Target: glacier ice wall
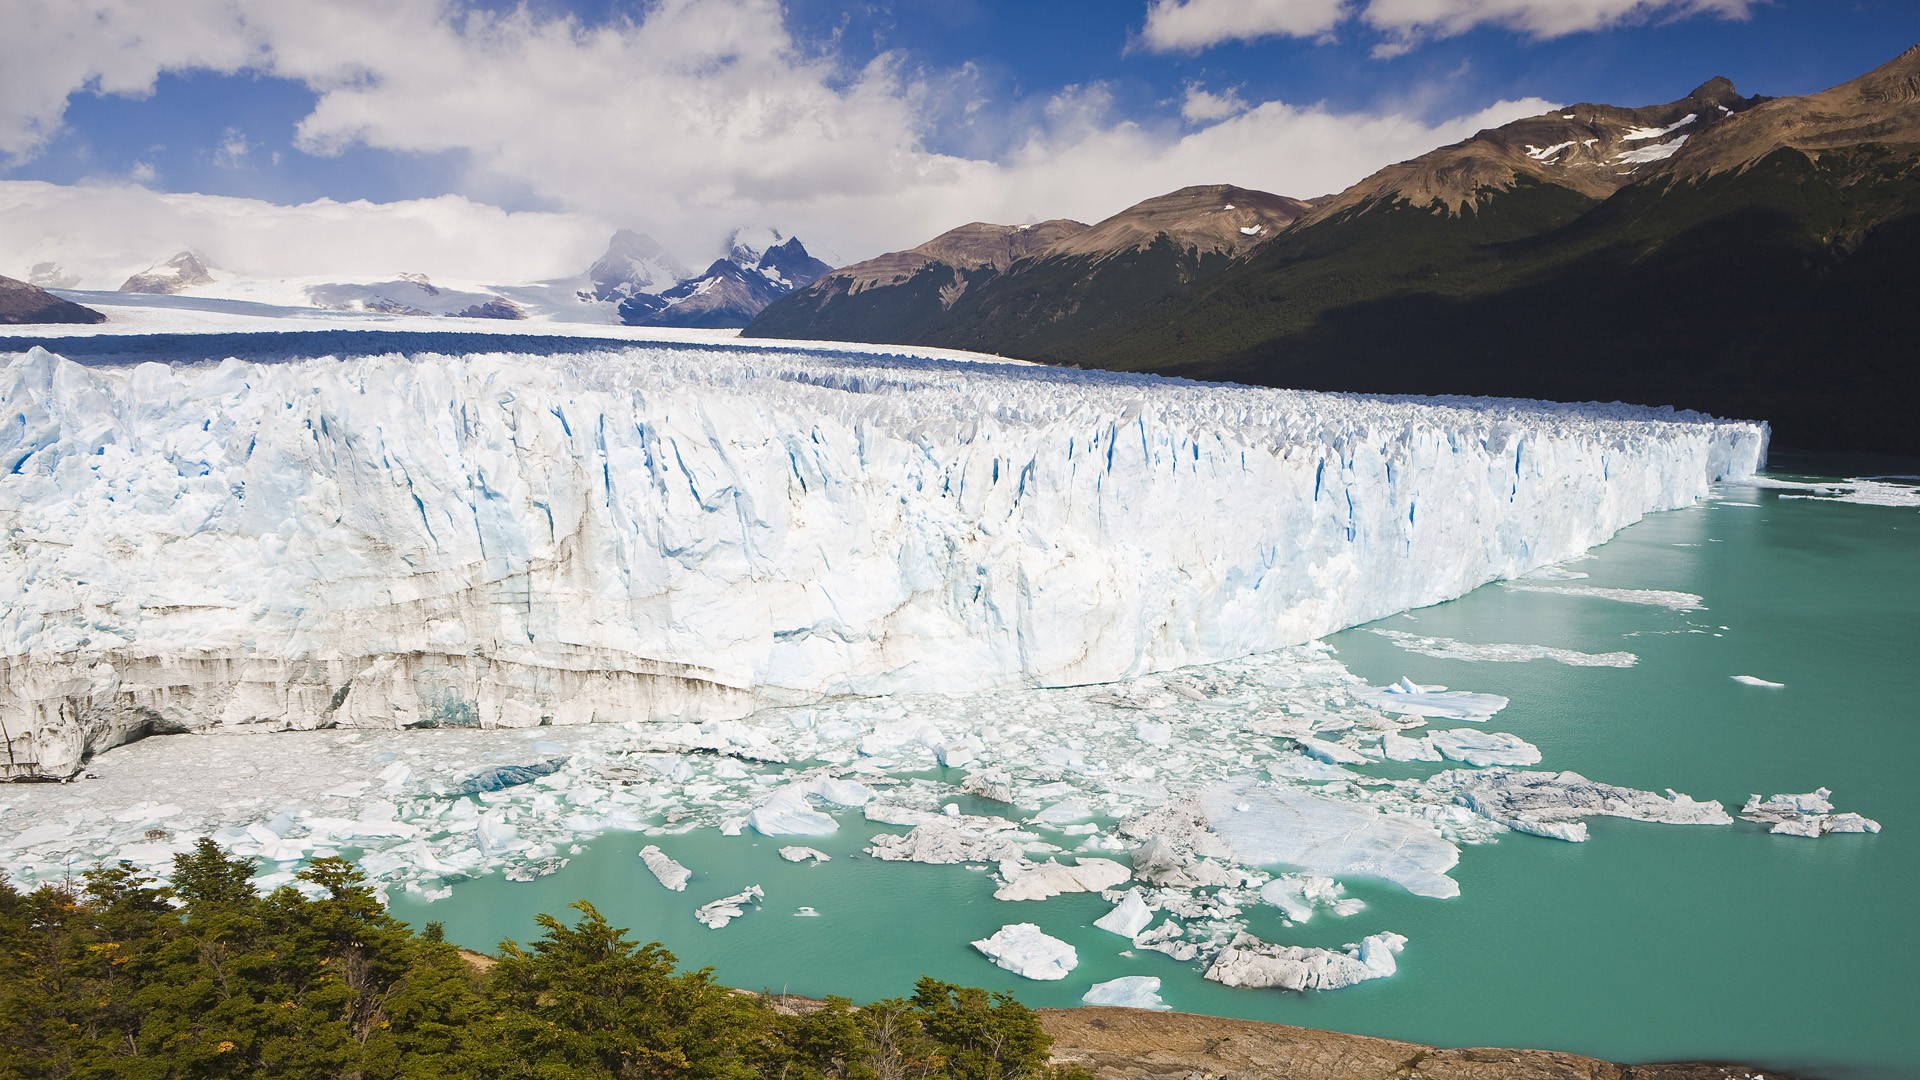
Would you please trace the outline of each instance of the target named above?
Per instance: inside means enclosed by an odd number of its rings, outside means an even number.
[[[1087,683],[1268,650],[1469,590],[1574,555],[1649,512],[1684,505],[1763,463],[1766,426],[1628,407],[1323,395],[1014,366],[787,351],[645,347],[549,356],[396,354],[350,359],[82,366],[39,349],[7,357],[0,378],[0,712],[7,778],[71,776],[89,753],[147,733],[247,726],[505,726],[734,716],[763,704],[830,695]]]

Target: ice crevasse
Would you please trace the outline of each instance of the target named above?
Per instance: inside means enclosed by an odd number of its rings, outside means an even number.
[[[838,695],[1090,683],[1278,648],[1571,557],[1649,512],[1685,505],[1764,463],[1766,426],[1635,407],[1313,394],[1044,368],[763,349],[612,347],[563,355],[394,353],[360,358],[85,366],[40,349],[0,357],[0,707],[6,779],[72,776],[89,753],[150,732],[270,726],[506,726],[735,717],[766,704]]]

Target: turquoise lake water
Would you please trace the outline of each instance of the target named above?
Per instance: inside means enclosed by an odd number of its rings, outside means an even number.
[[[525,884],[491,877],[457,885],[451,898],[431,905],[396,896],[394,913],[411,922],[442,921],[451,939],[479,949],[536,935],[532,916],[586,897],[640,940],[662,940],[688,966],[710,966],[729,985],[868,999],[906,993],[920,974],[1012,991],[1031,1006],[1072,1006],[1092,983],[1126,975],[1157,975],[1173,1008],[1453,1045],[1541,1046],[1627,1061],[1727,1058],[1834,1078],[1920,1076],[1920,927],[1920,811],[1913,777],[1920,740],[1920,512],[1846,504],[1732,486],[1704,506],[1649,517],[1576,564],[1585,586],[1686,591],[1704,596],[1707,610],[1694,612],[1494,587],[1372,626],[1478,643],[1520,643],[1639,655],[1634,668],[1444,660],[1405,651],[1363,626],[1328,638],[1346,667],[1378,686],[1397,678],[1506,695],[1512,702],[1489,726],[1539,745],[1545,767],[1655,791],[1671,788],[1738,807],[1748,795],[1832,788],[1835,807],[1881,821],[1880,835],[1768,836],[1760,826],[1680,827],[1593,818],[1589,843],[1571,844],[1518,834],[1462,849],[1458,899],[1422,899],[1379,883],[1349,882],[1366,911],[1283,929],[1277,911],[1249,911],[1251,932],[1291,944],[1339,946],[1385,929],[1409,938],[1396,977],[1318,995],[1228,988],[1201,980],[1200,967],[1148,952],[1122,957],[1127,942],[1090,926],[1110,905],[1090,894],[1015,905],[993,900],[991,874],[961,867],[879,863],[858,853],[879,827],[842,813],[840,833],[823,838],[610,835],[589,842],[560,873]],[[1081,965],[1060,983],[1029,982],[991,965],[967,943],[1024,920],[1076,946]],[[766,904],[717,932],[694,923],[692,909],[753,882],[766,889]],[[665,892],[634,857],[650,841],[697,871],[687,893]],[[834,855],[825,866],[787,864],[775,851],[802,842]],[[1858,463],[1784,459],[1775,468],[1860,476]],[[1783,690],[1741,685],[1735,674],[1785,683]]]

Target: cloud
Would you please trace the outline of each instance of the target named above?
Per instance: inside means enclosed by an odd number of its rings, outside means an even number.
[[[1346,0],[1151,0],[1142,37],[1143,44],[1156,51],[1193,51],[1232,40],[1249,40],[1269,36],[1315,37],[1331,31],[1347,14]]]
[[[157,171],[150,163],[143,161],[136,161],[129,170],[129,179],[138,184],[144,184],[152,182],[157,176]]]
[[[149,93],[161,71],[226,71],[297,81],[316,96],[292,137],[302,151],[322,155],[364,145],[401,154],[452,152],[470,168],[463,190],[522,192],[570,220],[604,222],[647,230],[691,264],[713,258],[734,225],[763,221],[851,260],[912,245],[960,221],[1072,217],[1090,221],[1181,185],[1227,181],[1305,197],[1339,189],[1374,170],[1470,132],[1460,121],[1425,123],[1406,110],[1339,113],[1318,105],[1245,101],[1191,87],[1179,116],[1120,119],[1105,85],[1068,86],[1038,106],[983,107],[966,73],[924,72],[895,52],[852,65],[833,42],[812,46],[795,39],[777,0],[659,0],[602,24],[540,13],[545,5],[488,11],[458,0],[181,0],[162,6],[136,0],[25,1],[36,13],[0,44],[0,154],[31,155],[56,127],[72,92]],[[162,219],[177,230],[140,229],[146,263],[191,245],[217,255],[223,240],[182,231],[219,227],[211,206],[236,210],[233,267],[292,265],[298,255],[344,259],[324,272],[384,272],[428,262],[358,231],[359,245],[313,239],[313,221],[387,220],[394,212],[367,204],[311,204],[282,212],[214,200],[195,212],[173,203]],[[462,251],[488,238],[520,244],[527,219],[464,203]],[[578,270],[549,264],[555,244],[537,245],[520,278]],[[1178,23],[1214,8],[1208,0],[1154,6]],[[972,122],[992,137],[956,141],[947,125]],[[1325,19],[1338,3],[1280,5]],[[969,87],[966,109],[956,115],[948,89]],[[1539,111],[1538,103],[1500,103],[1513,117]],[[260,239],[277,228],[290,238],[275,250]]]
[[[246,136],[238,130],[230,127],[226,129],[220,142],[215,149],[213,160],[219,168],[234,169],[243,166],[253,147]]]
[[[22,277],[35,262],[51,262],[80,277],[80,288],[116,288],[129,276],[190,247],[202,252],[214,266],[259,279],[324,274],[367,276],[416,271],[441,279],[504,283],[577,274],[604,250],[612,225],[592,215],[505,211],[455,196],[387,203],[319,201],[289,207],[242,198],[157,193],[133,184],[59,185],[36,181],[0,181],[0,259],[0,275]]]
[[[1359,22],[1385,37],[1373,50],[1377,57],[1400,55],[1422,40],[1460,35],[1479,26],[1499,26],[1536,38],[1550,38],[1644,21],[1710,15],[1732,20],[1745,20],[1758,0],[1151,0],[1140,42],[1150,49],[1166,52],[1189,52],[1232,41],[1248,41],[1270,36],[1323,37],[1348,22]]]
[[[1197,84],[1188,84],[1183,95],[1181,110],[1182,117],[1192,123],[1208,123],[1218,121],[1240,114],[1249,108],[1248,104],[1240,98],[1238,87],[1230,87],[1223,93],[1217,94],[1206,91]]]

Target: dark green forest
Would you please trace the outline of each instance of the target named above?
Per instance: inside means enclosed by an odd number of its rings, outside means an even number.
[[[742,992],[717,984],[710,969],[678,972],[676,958],[657,944],[637,944],[582,900],[572,924],[542,914],[542,937],[525,946],[503,941],[495,958],[464,952],[443,939],[437,923],[417,933],[389,915],[351,862],[319,858],[299,875],[315,897],[289,886],[262,897],[252,888],[253,865],[205,840],[177,859],[170,887],[120,867],[90,871],[80,881],[22,891],[0,878],[0,1078],[397,1078],[789,1078],[950,1078],[973,1080],[1083,1076],[1047,1066],[1049,1042],[1036,1014],[1010,997],[922,978],[911,996],[854,1007],[846,998],[804,1003]]]

